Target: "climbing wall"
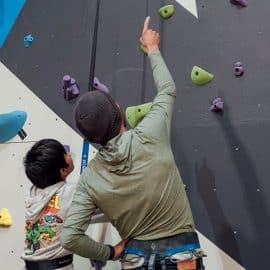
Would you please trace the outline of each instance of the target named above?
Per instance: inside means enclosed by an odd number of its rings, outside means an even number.
[[[270,96],[268,92],[268,71],[270,67],[269,50],[270,46],[268,20],[269,1],[263,0],[257,3],[251,1],[246,8],[234,6],[228,1],[205,0],[151,1],[118,0],[110,1],[101,0],[100,8],[96,58],[96,76],[111,89],[111,93],[123,107],[151,101],[156,94],[148,61],[139,48],[139,36],[145,16],[151,15],[153,28],[161,33],[161,50],[176,82],[178,95],[174,114],[172,140],[174,154],[188,193],[202,245],[208,255],[205,263],[208,270],[269,269],[270,263],[266,259],[270,234],[268,229],[270,200],[266,193],[269,188],[267,177],[270,173],[268,163],[269,145],[267,141],[270,131],[268,123]],[[6,164],[1,171],[1,188],[4,192],[4,197],[0,198],[0,207],[8,207],[14,216],[14,225],[10,230],[0,229],[1,236],[9,246],[1,246],[6,253],[0,255],[0,266],[18,268],[23,230],[23,191],[27,186],[27,181],[23,175],[20,159],[33,141],[47,136],[54,137],[70,145],[76,156],[77,169],[71,177],[71,181],[76,181],[79,174],[80,158],[82,142],[73,122],[74,101],[67,102],[63,98],[61,90],[61,79],[64,74],[70,74],[76,78],[83,92],[87,91],[89,75],[96,6],[96,0],[60,0],[56,1],[28,0],[10,32],[0,52],[2,85],[1,112],[18,109],[25,109],[30,114],[25,129],[29,143],[22,143],[18,137],[12,143],[0,145],[0,155],[2,163]],[[194,85],[189,78],[193,65],[197,65],[215,74],[214,80],[204,86]],[[160,19],[158,9],[166,4],[175,4],[175,15],[168,20]],[[223,114],[215,114],[209,110],[212,100],[219,95],[225,103]],[[245,70],[244,77],[234,77],[233,66],[236,61],[242,61]],[[29,48],[24,48],[23,37],[30,33],[35,38]],[[87,262],[80,258],[76,258],[76,269],[89,269]],[[110,229],[106,238],[115,241],[119,240],[116,232]],[[99,226],[92,230],[92,235],[98,235]],[[120,269],[114,263],[109,269]],[[22,98],[27,91],[27,99]]]

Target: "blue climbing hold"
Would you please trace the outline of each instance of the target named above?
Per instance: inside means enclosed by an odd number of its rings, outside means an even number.
[[[24,44],[25,48],[31,47],[30,46],[34,39],[31,34],[29,34],[25,36],[24,39]]]
[[[2,47],[5,41],[15,22],[24,5],[26,1],[27,0],[0,0],[0,48]]]
[[[22,135],[26,136],[25,132],[22,129],[26,121],[27,117],[27,113],[23,111],[13,111],[13,112],[2,114],[0,114],[0,143],[3,143],[11,139],[17,135],[19,135],[23,139]]]

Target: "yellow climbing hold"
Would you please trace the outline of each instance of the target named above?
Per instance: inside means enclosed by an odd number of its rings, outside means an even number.
[[[0,226],[3,226],[8,227],[12,225],[12,218],[8,210],[9,209],[4,208],[2,210],[1,208],[0,215]]]

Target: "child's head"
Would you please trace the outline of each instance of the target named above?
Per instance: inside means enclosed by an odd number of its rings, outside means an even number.
[[[24,159],[25,172],[27,176],[34,185],[42,189],[61,181],[64,181],[68,175],[72,172],[74,168],[72,159],[69,153],[67,153],[64,147],[61,143],[56,140],[52,139],[43,139],[34,144],[30,150],[27,153]]]

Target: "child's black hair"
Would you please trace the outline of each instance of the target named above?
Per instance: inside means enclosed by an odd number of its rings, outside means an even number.
[[[43,189],[47,187],[55,184],[60,181],[62,181],[60,171],[61,168],[67,168],[68,166],[65,160],[64,155],[66,152],[64,147],[61,143],[56,140],[52,139],[42,139],[33,145],[31,149],[27,153],[24,159],[24,164],[25,172],[27,176],[32,183],[39,188]]]

